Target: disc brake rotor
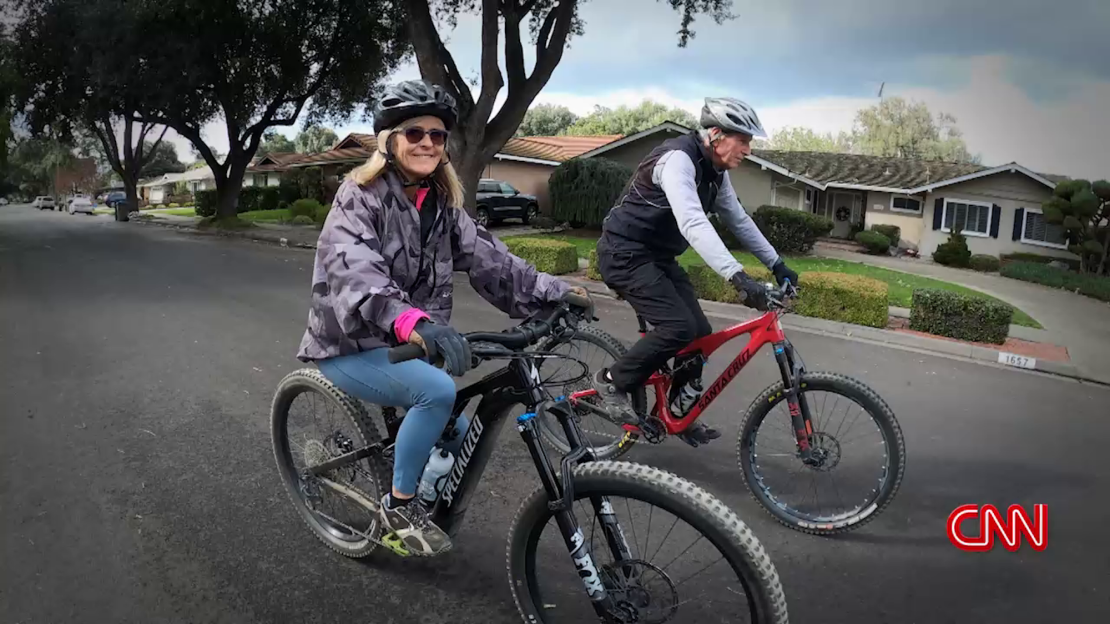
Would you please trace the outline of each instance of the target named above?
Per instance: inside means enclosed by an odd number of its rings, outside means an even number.
[[[809,466],[813,470],[824,472],[828,472],[834,469],[838,465],[842,455],[841,446],[838,440],[830,434],[823,432],[815,432],[810,436],[811,452],[817,461]]]
[[[662,624],[670,620],[677,611],[679,603],[676,586],[670,578],[661,568],[642,560],[634,559],[611,563],[601,567],[600,574],[607,589],[613,595],[618,611],[615,615],[627,623],[646,624]]]

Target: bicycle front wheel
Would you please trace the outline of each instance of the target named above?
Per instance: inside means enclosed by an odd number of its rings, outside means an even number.
[[[891,503],[899,487],[905,468],[905,443],[900,427],[890,407],[871,389],[860,381],[835,373],[809,372],[801,377],[799,399],[808,408],[813,428],[810,438],[812,457],[809,463],[803,462],[798,452],[782,381],[771,385],[754,400],[744,418],[738,442],[739,465],[751,493],[758,503],[781,523],[797,531],[817,535],[831,535],[856,529],[871,521]]]
[[[596,461],[577,466],[573,474],[573,512],[583,539],[588,541],[598,575],[617,609],[602,622],[696,622],[700,624],[747,622],[780,624],[788,621],[786,601],[774,564],[749,528],[723,503],[693,483],[656,468],[628,462]],[[507,553],[511,590],[524,622],[573,623],[598,620],[579,573],[570,557],[544,490],[539,489],[523,503],[514,522]],[[615,540],[625,545],[615,548]]]

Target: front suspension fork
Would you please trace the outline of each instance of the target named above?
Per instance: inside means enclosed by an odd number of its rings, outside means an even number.
[[[812,450],[810,443],[810,437],[813,433],[811,414],[807,401],[800,391],[801,378],[805,371],[803,367],[795,361],[793,347],[787,340],[773,343],[775,357],[783,380],[786,398],[799,455],[803,462],[811,461]]]

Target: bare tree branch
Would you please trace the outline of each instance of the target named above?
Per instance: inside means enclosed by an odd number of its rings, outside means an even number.
[[[440,37],[432,17],[428,0],[408,0],[409,14],[408,29],[416,55],[421,74],[424,78],[451,90],[458,101],[460,110],[468,112],[474,107],[473,97],[453,58]],[[485,36],[485,25],[483,25],[483,39]]]
[[[474,108],[473,118],[480,122],[489,119],[498,94],[504,85],[504,81],[499,67],[498,56],[499,23],[498,16],[498,0],[483,0],[482,19],[482,56],[481,60],[482,74],[482,84],[479,99]],[[506,31],[507,35],[513,30],[509,25],[509,18],[506,16]],[[516,31],[519,38],[519,24]],[[515,0],[511,0],[511,4],[515,4]],[[507,38],[507,47],[510,42]]]

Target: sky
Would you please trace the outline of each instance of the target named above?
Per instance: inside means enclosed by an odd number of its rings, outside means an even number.
[[[705,96],[736,96],[754,106],[769,134],[787,126],[805,126],[820,132],[849,131],[858,110],[878,103],[881,84],[883,97],[900,96],[926,103],[933,111],[954,114],[970,150],[989,165],[1017,162],[1041,172],[1093,178],[1110,177],[1110,5],[1108,0],[936,0],[912,3],[883,0],[778,0],[774,3],[734,0],[732,10],[736,17],[719,25],[702,15],[692,25],[697,34],[684,49],[677,46],[680,15],[664,0],[589,0],[580,7],[586,34],[573,39],[556,71],[535,102],[561,104],[582,115],[596,106],[635,105],[647,97],[697,113]],[[440,30],[464,76],[477,75],[480,52],[478,17],[462,15],[455,30]],[[336,126],[337,134],[368,130],[369,124],[356,122]],[[396,79],[419,77],[414,64],[399,69]],[[179,142],[179,153],[184,160],[192,155],[187,143]],[[220,146],[219,128],[206,133]],[[526,43],[528,69],[535,57]],[[294,136],[297,127],[282,130]]]

